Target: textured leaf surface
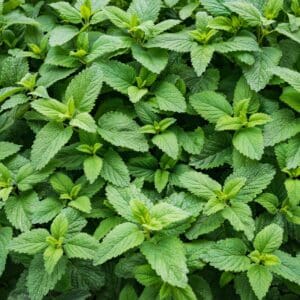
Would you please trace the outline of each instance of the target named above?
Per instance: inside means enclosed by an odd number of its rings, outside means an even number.
[[[124,223],[119,225],[118,225],[110,232],[108,234],[103,240],[96,252],[94,262],[96,264],[102,264],[106,261],[112,258],[120,255],[130,249],[140,245],[144,240],[144,234],[140,230],[137,225],[130,223]]]
[[[142,254],[143,253],[151,266],[162,279],[172,285],[180,287],[184,287],[187,283],[187,269],[185,255],[183,246],[180,240],[174,237],[163,237],[157,241],[145,241],[141,247]]]

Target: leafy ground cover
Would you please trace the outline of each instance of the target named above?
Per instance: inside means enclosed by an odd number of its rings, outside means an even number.
[[[295,300],[300,298],[300,53],[300,0],[110,0],[45,1],[0,0],[0,287],[0,298],[10,300],[75,299],[128,300],[265,299]]]

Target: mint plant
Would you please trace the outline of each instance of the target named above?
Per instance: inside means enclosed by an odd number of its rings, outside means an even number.
[[[0,0],[0,298],[11,300],[19,299],[42,300],[53,299],[208,300],[212,299],[271,300],[298,300],[300,293],[300,249],[299,245],[300,205],[300,21],[300,0],[81,0],[63,1]]]

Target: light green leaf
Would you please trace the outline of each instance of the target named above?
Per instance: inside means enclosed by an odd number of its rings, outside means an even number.
[[[112,258],[120,255],[130,249],[138,246],[143,243],[144,239],[144,235],[137,225],[130,223],[125,223],[118,225],[105,237],[100,245],[97,250],[95,255],[94,264],[98,265],[103,263]]]
[[[90,199],[86,196],[81,196],[76,199],[71,201],[70,201],[68,205],[81,211],[86,213],[90,213],[91,211],[91,204]]]
[[[177,88],[176,86],[166,81],[163,81],[159,86],[154,92],[154,93],[156,97],[159,108],[164,111],[181,112],[185,112],[186,108],[186,103],[184,97],[181,93]]]
[[[55,267],[61,258],[63,254],[63,249],[59,248],[56,248],[52,246],[48,246],[43,254],[44,261],[45,265],[45,269],[48,274],[51,274],[53,271]]]
[[[262,16],[260,12],[252,3],[244,1],[229,1],[224,4],[224,5],[230,9],[231,11],[236,13],[243,19],[244,19],[249,26],[258,26],[262,24]]]
[[[163,227],[165,227],[173,223],[181,221],[188,218],[190,214],[180,208],[179,208],[167,203],[160,202],[152,207],[150,210],[150,215],[156,219],[161,223]]]
[[[58,281],[62,278],[66,270],[67,260],[63,258],[59,260],[59,261],[54,268],[51,274],[46,272],[42,255],[36,255],[32,260],[29,267],[26,285],[28,289],[29,295],[31,300],[41,300],[47,295],[49,291],[53,289]]]
[[[154,178],[154,183],[156,190],[160,193],[166,186],[168,182],[170,172],[169,174],[169,172],[165,170],[158,169],[155,171]]]
[[[132,43],[132,41],[129,37],[119,36],[107,35],[103,34],[94,42],[88,54],[85,59],[89,62],[91,62],[109,53],[112,53],[116,51],[121,49],[125,49],[130,47]]]
[[[85,112],[77,114],[70,122],[70,125],[73,127],[77,127],[85,131],[92,133],[96,133],[97,127],[95,121],[92,116],[88,113],[86,112]]]
[[[36,229],[31,230],[33,231],[28,231],[19,235],[12,240],[9,245],[9,249],[16,252],[29,254],[31,255],[39,252],[43,250],[47,247],[46,239],[49,235],[49,232],[45,229],[40,228]]]
[[[63,103],[53,99],[49,99],[45,100],[41,99],[42,100],[36,100],[31,103],[31,106],[37,111],[48,118],[48,119],[53,120],[60,122],[67,118],[67,106]]]
[[[72,39],[79,33],[78,29],[74,26],[70,25],[61,25],[63,26],[58,26],[56,27],[50,32],[49,43],[51,47],[62,45],[66,43]]]
[[[60,200],[53,198],[50,197],[38,203],[34,209],[32,216],[32,222],[33,224],[37,224],[46,223],[51,220],[63,209],[63,204]]]
[[[101,158],[96,155],[94,155],[89,157],[84,160],[84,172],[86,176],[90,183],[92,183],[96,180],[100,173],[102,168],[103,162],[102,158]]]
[[[211,198],[216,196],[215,191],[220,191],[221,189],[221,185],[216,181],[211,178],[207,175],[200,172],[190,171],[186,171],[188,172],[185,172],[179,176],[180,182],[182,187],[186,188],[189,191],[197,196],[198,196],[207,200]]]
[[[220,94],[213,91],[205,91],[195,94],[190,97],[190,102],[195,111],[199,114],[205,119],[212,123],[216,123],[220,117],[232,114],[232,110],[231,106],[224,96]]]
[[[292,110],[286,109],[282,109],[275,112],[271,116],[273,120],[264,126],[264,138],[265,146],[273,146],[278,143],[296,135],[296,134],[300,132],[300,118],[296,118]]]
[[[0,160],[2,160],[16,153],[20,150],[21,146],[13,143],[9,142],[0,141]]]
[[[169,156],[174,159],[177,159],[177,157],[179,153],[179,148],[178,141],[176,136],[174,132],[168,131],[166,131],[162,133],[154,136],[152,139],[153,144],[155,145],[161,150]]]
[[[31,226],[31,217],[34,211],[38,205],[38,195],[34,192],[29,192],[20,195],[11,197],[6,201],[5,208],[5,212],[8,219],[14,227],[24,232],[30,230]]]
[[[155,48],[148,49],[144,49],[140,46],[136,44],[132,46],[132,54],[135,59],[145,67],[152,72],[155,73],[159,74],[166,66],[168,62],[168,54],[166,50]]]
[[[214,47],[210,45],[194,45],[191,50],[191,61],[194,69],[197,75],[197,76],[201,76],[203,74],[211,60],[213,56],[214,51]]]
[[[239,152],[248,157],[252,159],[260,160],[263,154],[264,150],[264,146],[263,135],[261,129],[252,127],[253,128],[244,128],[240,129],[234,134],[233,139],[232,141],[234,146]]]
[[[195,44],[192,39],[189,35],[188,32],[182,31],[183,32],[171,33],[164,33],[153,38],[149,40],[147,44],[145,46],[149,48],[160,48],[172,50],[181,53],[190,52],[194,44]]]
[[[73,7],[72,5],[67,2],[63,1],[59,2],[49,4],[50,6],[56,10],[62,19],[71,23],[78,24],[82,21],[80,12]]]
[[[155,22],[158,17],[160,9],[162,5],[161,0],[154,0],[150,2],[146,0],[133,0],[130,5],[128,11],[129,13],[137,15],[139,19],[143,22],[151,20],[151,21]]]
[[[148,150],[148,146],[147,141],[143,134],[140,132],[140,128],[136,122],[126,115],[122,113],[118,112],[108,112],[100,117],[98,124],[98,133],[107,141],[116,146],[124,147],[130,149],[141,152],[145,152]]]
[[[300,92],[300,73],[287,68],[276,66],[278,67],[273,67],[272,70],[273,74],[279,77],[283,80],[290,84],[293,88],[299,92]]]
[[[81,232],[76,234],[69,238],[65,240],[64,249],[68,258],[94,259],[95,255],[95,251],[96,251],[99,244],[98,243],[95,238],[91,236],[86,233]]]
[[[72,135],[72,128],[68,127],[64,128],[64,127],[61,123],[50,122],[43,127],[37,134],[34,142],[32,147],[31,156],[32,163],[34,167],[38,170],[42,169],[59,151],[70,139]]]
[[[273,67],[278,64],[282,54],[280,50],[276,48],[269,47],[265,47],[259,52],[254,52],[255,59],[255,63],[250,66],[243,66],[243,72],[245,77],[252,90],[259,91],[264,88],[269,82],[272,77],[273,73]]]
[[[237,202],[236,201],[231,203],[231,205],[226,207],[222,212],[222,216],[226,219],[228,220],[235,230],[239,231],[243,231],[249,240],[252,240],[254,233],[255,226],[250,207],[246,204]]]
[[[103,80],[110,86],[114,89],[123,94],[127,95],[128,88],[134,84],[136,75],[134,69],[130,66],[126,64],[122,63],[118,61],[110,60],[112,61],[106,61],[96,64],[100,67],[103,74]]]
[[[240,239],[234,238],[229,238],[224,240],[221,240],[215,243],[209,244],[207,246],[199,245],[200,249],[200,258],[207,262],[214,267],[220,270],[227,271],[239,272],[248,270],[250,266],[250,259],[246,256],[247,248],[245,244]]]
[[[184,249],[182,242],[176,237],[168,237],[164,236],[159,239],[155,240],[149,241],[144,242],[141,247],[141,251],[145,256],[151,266],[162,279],[164,281],[174,286],[185,287],[187,283],[187,274],[188,270],[186,265],[186,261]]]
[[[97,65],[92,65],[92,66],[84,70],[80,73],[74,77],[68,86],[65,94],[65,98],[66,102],[73,98],[76,110],[83,112],[89,112],[93,109],[94,105],[102,86],[103,77],[101,68]]]
[[[7,256],[9,252],[8,246],[13,234],[12,228],[8,227],[1,227],[0,230],[0,277],[5,269],[5,268]]]
[[[256,236],[254,240],[254,248],[262,253],[271,253],[278,249],[282,243],[283,239],[283,229],[279,226],[276,224],[272,224],[263,228]]]
[[[262,265],[252,265],[249,269],[247,273],[247,276],[249,280],[251,286],[255,294],[258,298],[260,300],[266,295],[270,287],[273,278],[272,274],[268,269],[268,268]]]
[[[300,280],[300,274],[299,272],[300,268],[300,264],[299,255],[298,257],[294,257],[289,254],[279,250],[278,250],[273,253],[274,254],[280,259],[280,264],[274,265],[270,267],[269,266],[269,270],[285,279],[286,279],[297,284],[299,284]]]
[[[129,98],[132,103],[136,103],[142,99],[144,95],[145,96],[148,92],[148,89],[139,89],[138,87],[134,86],[130,86],[128,89],[128,94]]]

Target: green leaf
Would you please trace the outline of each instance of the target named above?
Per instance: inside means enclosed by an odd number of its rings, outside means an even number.
[[[272,146],[293,136],[300,132],[300,119],[295,117],[294,113],[288,109],[283,109],[276,111],[271,115],[272,119],[273,120],[264,126],[264,138],[265,146]],[[280,130],[277,129],[280,128]]]
[[[63,26],[58,26],[53,29],[50,33],[49,42],[50,45],[54,47],[54,46],[58,46],[62,45],[66,43],[72,39],[79,33],[78,29],[74,26],[70,25],[61,25]]]
[[[160,48],[172,50],[181,53],[190,52],[194,44],[195,44],[192,39],[189,35],[188,32],[182,31],[183,32],[171,33],[167,33],[161,34],[149,40],[147,44],[145,46],[149,48]]]
[[[13,155],[19,151],[21,147],[22,146],[12,143],[8,142],[0,141],[0,160],[2,160],[8,157]]]
[[[279,49],[270,47],[264,47],[261,52],[254,52],[255,62],[252,66],[243,66],[243,72],[245,77],[252,90],[259,91],[264,88],[269,82],[272,77],[273,73],[273,67],[278,64],[281,57],[281,52]]]
[[[113,217],[109,217],[101,221],[100,223],[96,229],[93,235],[95,239],[99,240],[103,238],[106,235],[116,226],[122,223],[123,221],[123,219],[121,217],[117,216],[111,216]]]
[[[54,120],[60,122],[64,120],[67,116],[67,106],[64,104],[58,101],[53,99],[48,99],[50,100],[35,100],[31,105],[34,109],[51,120]]]
[[[50,122],[43,127],[37,134],[34,143],[32,147],[31,156],[32,163],[34,167],[38,170],[42,169],[59,151],[70,139],[72,135],[72,129],[69,127],[63,128],[65,127],[61,124],[53,122]]]
[[[261,129],[252,127],[253,128],[244,128],[240,129],[235,133],[232,141],[234,146],[239,152],[248,157],[252,159],[260,160],[263,154],[264,150],[264,144],[263,135]]]
[[[105,237],[100,245],[97,250],[95,255],[94,264],[98,265],[103,263],[112,258],[120,255],[130,249],[138,246],[143,243],[144,239],[144,235],[137,225],[130,223],[125,223],[118,225]]]
[[[0,277],[5,269],[5,268],[7,256],[9,252],[8,246],[13,234],[12,228],[8,227],[1,227],[0,230]]]
[[[262,265],[252,265],[249,269],[247,273],[247,276],[249,280],[251,286],[255,294],[258,298],[258,299],[262,299],[267,293],[271,285],[272,280],[273,278],[272,274],[268,269],[268,268]]]
[[[80,73],[74,77],[68,86],[65,95],[65,100],[67,101],[73,99],[75,103],[75,107],[78,111],[83,112],[89,112],[93,109],[94,105],[102,86],[103,77],[102,72],[98,65],[92,65],[92,66],[84,70]]]
[[[156,190],[160,193],[166,186],[168,182],[169,176],[169,172],[165,170],[161,170],[159,169],[155,171],[154,178],[154,183]]]
[[[150,49],[144,49],[140,46],[136,44],[132,46],[132,54],[135,59],[145,67],[152,72],[155,73],[159,74],[166,66],[168,62],[168,54],[166,50],[159,49],[154,48]]]
[[[180,208],[179,208],[167,203],[160,202],[152,207],[150,210],[150,215],[161,223],[163,227],[165,227],[173,223],[181,221],[188,218],[190,214]]]
[[[163,281],[175,286],[181,287],[185,287],[187,283],[187,274],[188,270],[186,265],[186,261],[183,244],[178,238],[174,237],[165,237],[167,236],[159,238],[161,239],[147,241],[143,243],[141,247],[141,251],[145,256],[148,261],[157,274],[161,277]]]
[[[234,173],[227,178],[227,180],[237,177],[246,177],[247,179],[246,183],[235,197],[234,199],[245,203],[251,201],[265,189],[271,182],[275,174],[275,170],[271,165],[267,164],[258,164],[256,163],[252,165],[247,167],[240,167],[234,170]]]
[[[32,221],[33,224],[37,224],[46,223],[53,219],[56,215],[60,213],[60,212],[63,208],[63,204],[62,201],[50,197],[43,200],[37,204],[33,211],[32,218],[31,217]]]
[[[61,213],[54,219],[51,225],[50,230],[51,234],[54,238],[58,239],[65,236],[68,231],[69,223],[68,225],[68,220],[65,214]]]
[[[128,185],[130,181],[129,172],[126,165],[119,154],[110,148],[105,154],[103,157],[103,166],[101,172],[101,176],[113,184],[123,187]]]
[[[107,35],[103,34],[94,42],[90,50],[88,55],[84,58],[89,62],[91,62],[95,60],[100,57],[104,56],[109,53],[112,53],[118,50],[123,49],[130,48],[132,41],[129,37],[123,36],[119,36]]]
[[[138,87],[134,86],[130,86],[128,89],[128,94],[129,98],[132,103],[136,103],[142,99],[148,92],[148,89],[139,89]]]
[[[118,112],[108,112],[100,117],[98,124],[98,132],[101,136],[101,137],[115,146],[126,147],[126,148],[141,152],[145,152],[148,150],[148,146],[147,141],[144,136],[140,131],[140,128],[136,122],[126,115],[122,113]]]
[[[44,265],[43,256],[41,255],[36,255],[32,260],[29,267],[26,285],[29,293],[30,299],[35,300],[41,300],[47,295],[49,291],[53,289],[58,281],[62,278],[66,270],[67,260],[61,258],[54,268],[51,274],[47,273]]]
[[[299,84],[300,77],[300,73],[289,69],[287,68],[276,66],[278,67],[273,67],[272,70],[273,74],[279,77],[283,80],[290,84],[296,91],[300,92],[300,82]]]
[[[18,196],[14,196],[9,198],[6,202],[5,207],[5,212],[8,219],[13,226],[18,229],[24,232],[30,230],[31,226],[31,217],[34,211],[38,205],[38,195],[34,192],[27,192],[29,193],[22,194]]]
[[[272,214],[276,214],[279,203],[278,199],[275,195],[268,193],[264,193],[260,195],[255,201],[256,202],[263,206],[268,212]]]
[[[176,86],[166,81],[163,81],[154,92],[159,108],[164,111],[181,112],[185,112],[186,108],[186,103],[184,97],[181,93]]]
[[[177,159],[177,157],[179,153],[179,148],[178,141],[176,136],[174,132],[168,131],[164,132],[154,136],[152,139],[153,144],[155,145],[161,150],[169,156],[174,159]]]
[[[200,252],[200,258],[207,262],[214,267],[220,270],[227,271],[239,272],[248,270],[250,266],[250,259],[246,256],[247,248],[245,244],[240,239],[234,238],[227,238],[229,239],[221,240],[212,244],[208,244],[205,248],[200,243],[199,247],[201,247]]]
[[[220,212],[216,213],[209,216],[204,215],[200,215],[196,221],[186,233],[186,237],[191,240],[196,239],[201,235],[203,235],[211,232],[220,227],[224,221],[224,219],[221,214]]]
[[[85,112],[84,113],[80,113],[75,116],[70,122],[70,124],[72,127],[76,127],[88,132],[92,133],[96,133],[97,128],[96,123],[92,116],[89,113]]]
[[[106,8],[105,6],[104,12],[105,14],[114,25],[120,28],[129,28],[130,26],[130,14],[117,7],[113,6],[107,6]]]
[[[9,249],[16,252],[29,254],[31,255],[39,252],[43,250],[47,247],[46,239],[49,235],[49,232],[45,229],[39,228],[37,229],[33,229],[32,231],[28,231],[19,235],[20,236],[16,237],[10,242]]]
[[[216,123],[220,117],[230,115],[232,114],[232,110],[231,106],[224,96],[218,93],[211,91],[204,91],[199,93],[195,94],[190,97],[190,102],[195,111],[199,114],[205,119],[212,123]]]
[[[283,229],[274,223],[263,228],[256,236],[254,240],[254,248],[262,253],[271,253],[278,249],[282,243],[283,239]]]
[[[280,100],[281,100],[295,110],[295,111],[300,112],[300,92],[293,88],[294,87],[287,87],[283,88],[283,91],[281,95],[280,96]],[[299,85],[299,89],[300,91],[300,86]]]
[[[73,207],[81,211],[86,213],[90,213],[92,208],[91,203],[91,201],[89,197],[85,196],[81,196],[76,199],[69,202],[69,206]]]
[[[253,239],[255,226],[250,207],[246,204],[232,201],[231,205],[226,207],[222,212],[222,216],[226,219],[228,220],[235,230],[239,231],[243,231],[248,239],[251,240]]]
[[[68,258],[94,259],[95,255],[95,251],[99,245],[95,238],[86,233],[81,232],[76,234],[69,238],[65,241],[64,249]]]
[[[191,61],[194,69],[197,75],[197,76],[201,76],[203,74],[211,60],[213,56],[214,51],[214,47],[210,45],[204,45],[202,46],[198,45],[194,45],[191,50]]]
[[[216,181],[211,178],[207,175],[200,172],[190,171],[186,171],[188,172],[185,172],[179,176],[180,182],[182,186],[195,195],[205,199],[208,200],[211,198],[216,196],[215,191],[220,191],[221,189],[221,185]]]
[[[67,2],[61,1],[62,2],[51,3],[50,6],[56,10],[59,14],[62,19],[71,23],[78,24],[82,21],[80,12],[73,7],[72,5]]]
[[[224,42],[213,44],[214,50],[217,52],[224,53],[228,53],[238,51],[243,51],[256,52],[261,50],[258,46],[257,42],[251,37],[250,37],[237,36],[233,38]]]
[[[274,265],[268,268],[273,272],[281,277],[297,284],[299,284],[300,280],[300,274],[299,272],[300,268],[300,264],[299,257],[293,257],[289,254],[278,250],[273,253],[274,254],[280,259],[280,264]]]
[[[134,69],[130,66],[126,64],[122,63],[118,61],[110,60],[112,61],[107,61],[96,64],[100,67],[103,74],[103,80],[110,86],[114,89],[123,94],[127,95],[128,88],[134,84],[136,75]]]
[[[48,246],[45,251],[43,255],[44,260],[45,264],[45,269],[48,274],[51,274],[53,271],[55,267],[61,258],[63,254],[63,250],[60,248],[56,248],[52,246]]]
[[[84,160],[84,172],[89,182],[92,183],[96,180],[100,173],[103,165],[103,161],[102,158],[101,158],[96,155],[94,155],[89,157]]]
[[[232,149],[231,144],[232,144],[230,135],[226,133],[212,132],[214,133],[209,133],[209,135],[205,137],[203,148],[199,155],[191,156],[190,159],[190,165],[198,169],[209,169],[221,166],[231,161]]]
[[[137,296],[136,292],[132,286],[127,284],[121,291],[119,295],[119,300],[138,300],[138,296]]]
[[[8,87],[13,86],[23,78],[29,71],[29,67],[27,62],[24,58],[20,58],[9,56],[2,60],[0,66],[0,85],[4,87]]]
[[[246,23],[250,26],[258,26],[262,24],[262,16],[258,9],[251,3],[244,1],[234,1],[230,2],[226,2],[224,5],[230,9],[233,12],[237,13],[242,19],[246,21]]]
[[[150,20],[154,22],[158,17],[160,9],[162,5],[161,0],[154,0],[150,2],[146,0],[133,0],[130,5],[128,10],[131,14],[135,14],[142,22],[148,21]]]

